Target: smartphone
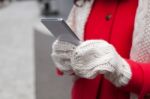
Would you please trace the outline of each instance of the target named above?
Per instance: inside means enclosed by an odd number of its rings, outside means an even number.
[[[41,21],[48,30],[52,33],[54,37],[63,41],[69,42],[75,44],[75,45],[79,45],[80,41],[78,37],[76,35],[67,24],[62,18],[45,18],[41,19]]]

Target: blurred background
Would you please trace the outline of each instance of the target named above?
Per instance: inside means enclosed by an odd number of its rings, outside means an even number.
[[[50,57],[51,49],[51,45],[54,40],[49,31],[41,24],[40,19],[44,17],[61,17],[66,20],[72,6],[74,0],[0,0],[0,99],[70,99],[71,90],[72,84],[72,78],[67,76],[61,77],[57,75],[55,71],[55,67]]]

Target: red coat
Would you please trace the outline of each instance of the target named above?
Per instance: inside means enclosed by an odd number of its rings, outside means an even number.
[[[95,0],[94,4],[93,5],[87,21],[85,26],[84,39],[84,40],[97,39],[103,39],[107,41],[114,46],[120,55],[126,59],[129,64],[130,64],[132,73],[132,77],[128,85],[124,86],[125,87],[119,88],[115,87],[113,84],[103,77],[103,75],[99,74],[96,78],[91,80],[87,79],[81,78],[74,82],[74,85],[72,91],[72,99],[130,99],[130,93],[133,92],[137,94],[142,97],[146,95],[150,92],[150,81],[149,77],[150,71],[150,64],[146,64],[138,63],[132,61],[128,59],[132,43],[132,36],[134,27],[134,23],[135,15],[138,4],[138,0],[118,0],[120,1],[114,0]]]

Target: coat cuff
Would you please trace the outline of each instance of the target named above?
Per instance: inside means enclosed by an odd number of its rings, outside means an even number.
[[[126,59],[126,60],[130,66],[132,74],[131,78],[129,82],[126,86],[122,87],[123,89],[129,92],[134,92],[132,93],[140,94],[143,88],[144,80],[144,72],[141,66],[139,66],[141,65],[131,60]]]
[[[63,76],[64,74],[60,69],[56,68],[56,74],[59,76]],[[73,76],[76,75],[74,74],[76,73],[72,73],[68,75]]]
[[[63,74],[62,70],[61,72],[57,67],[56,69],[56,74],[60,76],[64,75]]]

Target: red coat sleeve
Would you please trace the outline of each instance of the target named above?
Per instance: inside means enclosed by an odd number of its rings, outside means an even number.
[[[127,85],[122,88],[128,91],[133,92],[137,94],[138,94],[139,98],[140,99],[141,99],[146,95],[150,93],[150,62],[149,64],[143,63],[138,63],[131,60],[126,60],[129,64],[131,68],[132,76],[130,81],[129,81],[128,85]]]
[[[56,68],[56,74],[60,76],[63,76],[64,74],[60,69]],[[73,76],[76,74],[74,73],[68,75]]]
[[[56,74],[62,76],[63,74],[62,70],[61,72],[57,67],[56,70]]]

